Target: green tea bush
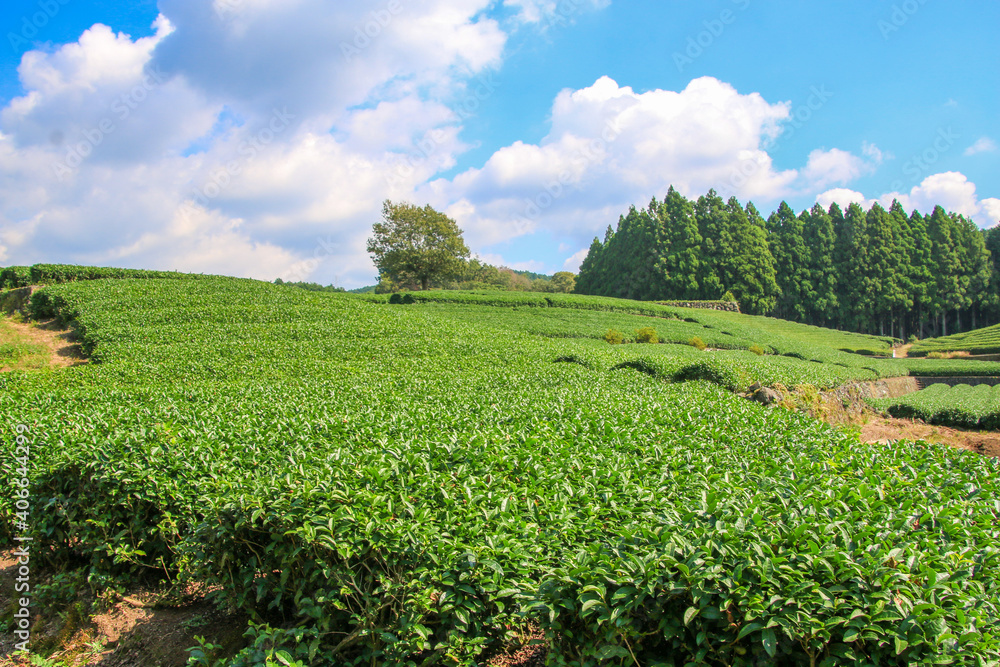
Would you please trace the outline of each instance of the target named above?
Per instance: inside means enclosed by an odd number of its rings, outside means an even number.
[[[967,429],[1000,430],[1000,386],[978,385],[957,385],[953,387],[938,382],[918,392],[899,398],[882,399],[873,401],[876,406],[887,411],[894,417],[920,419],[931,424]]]
[[[989,327],[938,338],[927,339],[915,342],[909,353],[912,356],[929,356],[934,352],[950,352],[963,351],[973,354],[995,354],[1000,353],[1000,325],[994,325]]]
[[[22,266],[6,267],[0,274],[0,288],[14,289],[15,288],[26,287],[32,284],[30,267]]]
[[[416,301],[412,293],[406,293],[402,296],[401,303],[407,305],[414,304]]]
[[[396,291],[396,293],[392,293],[389,297],[388,303],[393,304],[402,304],[402,295]]]
[[[604,336],[604,340],[608,343],[614,345],[621,345],[624,341],[623,334],[615,329],[609,329]]]
[[[708,347],[703,340],[698,336],[694,336],[690,341],[691,346],[703,351]]]
[[[651,327],[641,327],[635,331],[635,339],[637,343],[646,344],[657,344],[659,341],[656,331]]]
[[[765,350],[761,346],[754,344],[749,347],[749,351],[759,356],[765,355]]]

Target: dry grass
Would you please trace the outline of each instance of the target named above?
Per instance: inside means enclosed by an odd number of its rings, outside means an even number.
[[[971,356],[969,351],[961,351],[941,352],[935,351],[927,354],[927,359],[945,359],[966,358]]]

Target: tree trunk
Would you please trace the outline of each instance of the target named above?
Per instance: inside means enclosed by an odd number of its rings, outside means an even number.
[[[941,315],[941,336],[947,336],[947,330],[946,311],[943,311]]]
[[[421,278],[421,287],[422,291],[426,291],[428,289],[429,285],[429,277],[425,276]]]

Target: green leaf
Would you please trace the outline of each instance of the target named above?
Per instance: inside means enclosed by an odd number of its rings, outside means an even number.
[[[699,614],[699,609],[696,607],[689,607],[685,612],[683,618],[684,625],[688,626],[694,617]]]
[[[762,642],[765,650],[770,657],[774,658],[776,654],[777,642],[776,636],[774,630],[770,628],[765,628],[762,633]]]
[[[748,635],[753,633],[764,628],[764,624],[755,622],[749,624],[742,627],[737,637],[737,640],[741,640]]]

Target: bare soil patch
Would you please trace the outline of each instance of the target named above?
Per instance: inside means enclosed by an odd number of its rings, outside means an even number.
[[[65,607],[50,609],[31,608],[32,622],[31,647],[36,654],[61,667],[182,667],[188,663],[188,649],[197,645],[196,635],[205,637],[228,652],[235,652],[242,644],[247,621],[242,615],[224,615],[202,598],[195,598],[176,606],[158,606],[158,596],[148,591],[138,591],[128,596],[116,596],[108,601],[97,601],[89,593],[63,601]],[[14,612],[14,581],[17,564],[9,551],[0,553],[0,612],[5,617]],[[16,639],[4,633],[0,638],[0,667],[26,667],[32,664],[29,655],[13,653]],[[36,586],[47,579],[44,573],[32,571],[32,583]]]
[[[868,443],[876,443],[891,444],[899,440],[922,440],[927,442],[944,444],[988,456],[1000,458],[1000,433],[968,431],[941,426],[931,425],[919,420],[911,420],[888,417],[880,417],[871,420],[861,427],[861,441]]]
[[[54,368],[65,368],[85,364],[89,361],[83,353],[71,330],[60,327],[56,320],[48,320],[35,323],[20,322],[13,318],[9,318],[3,323],[7,333],[1,336],[11,342],[25,342],[43,347],[49,353],[48,366]],[[15,366],[0,367],[0,372],[14,370]]]

